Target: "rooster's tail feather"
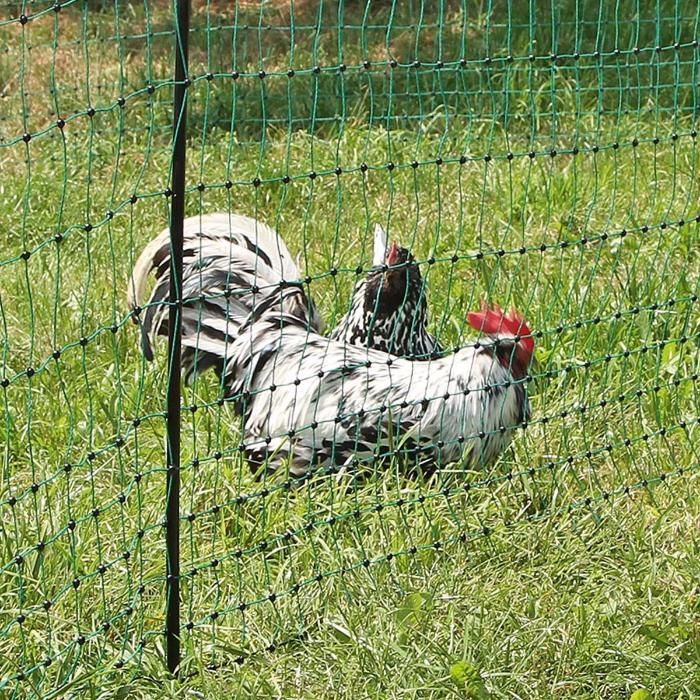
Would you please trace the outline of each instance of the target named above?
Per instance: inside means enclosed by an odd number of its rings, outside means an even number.
[[[240,330],[266,310],[289,313],[315,331],[321,330],[321,320],[299,281],[300,273],[286,245],[273,229],[254,219],[237,215],[214,214],[187,218],[184,223],[183,260],[182,319],[183,366],[188,377],[213,367],[220,374],[225,364],[229,347],[240,334]],[[140,324],[142,349],[147,360],[153,360],[153,343],[157,335],[168,335],[170,272],[170,229],[166,229],[147,245],[136,262],[129,283],[127,298],[130,309],[143,307],[135,319]],[[148,275],[155,271],[156,284],[147,299]]]

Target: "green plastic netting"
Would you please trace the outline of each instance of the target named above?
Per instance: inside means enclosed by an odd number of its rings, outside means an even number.
[[[530,389],[533,418],[496,465],[481,471],[444,470],[428,480],[389,469],[358,485],[326,475],[292,489],[279,477],[255,481],[239,457],[237,425],[214,376],[183,389],[181,522],[182,676],[252,664],[262,676],[280,659],[318,658],[351,648],[376,660],[372,639],[385,634],[398,667],[420,657],[428,669],[462,653],[451,620],[476,630],[468,644],[474,663],[492,673],[491,692],[497,697],[554,694],[554,680],[517,671],[524,650],[541,646],[546,667],[567,644],[529,633],[551,614],[504,574],[539,561],[538,578],[554,580],[559,596],[587,586],[587,557],[603,551],[610,569],[624,569],[632,530],[660,531],[655,567],[691,560],[674,550],[689,543],[697,515],[700,177],[697,133],[700,98],[700,10],[695,2],[572,0],[552,3],[390,0],[228,2],[193,0],[189,44],[187,215],[230,210],[261,219],[278,230],[312,279],[310,289],[330,326],[346,310],[358,266],[369,267],[376,221],[417,256],[426,280],[432,330],[448,348],[473,337],[464,315],[486,297],[519,308],[541,335]],[[159,346],[154,364],[144,362],[125,301],[128,274],[143,246],[169,223],[175,45],[174,10],[168,2],[0,0],[0,433],[1,437],[0,694],[9,697],[84,697],[104,689],[149,696],[163,678],[165,607],[165,410],[167,350]],[[651,665],[607,679],[609,694],[616,697],[662,664],[675,670],[674,698],[697,667],[697,625],[658,640],[664,614],[635,586],[620,608],[636,631],[647,624],[638,652]],[[691,595],[693,565],[656,583],[675,595],[675,631],[698,611]],[[575,691],[582,668],[608,660],[572,655],[565,664]],[[304,665],[301,685],[336,684]],[[295,693],[291,670],[278,690],[258,689],[260,696]],[[611,638],[625,639],[625,624],[608,611]],[[373,674],[369,660],[356,674]]]

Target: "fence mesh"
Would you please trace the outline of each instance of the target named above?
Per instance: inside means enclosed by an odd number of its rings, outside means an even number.
[[[354,282],[371,266],[373,224],[380,223],[421,263],[433,331],[448,349],[474,338],[464,316],[485,298],[519,309],[537,332],[537,363],[528,386],[533,416],[496,464],[482,469],[445,468],[430,477],[406,474],[394,463],[357,484],[351,475],[320,474],[299,484],[277,474],[255,479],[239,455],[240,425],[215,376],[203,375],[183,390],[181,524],[183,674],[280,656],[329,660],[345,644],[376,657],[372,639],[390,637],[395,659],[419,657],[423,669],[460,655],[463,633],[477,663],[493,674],[493,693],[552,691],[517,670],[538,643],[545,666],[560,652],[536,622],[549,614],[530,600],[526,571],[551,576],[558,594],[594,585],[581,574],[583,555],[608,557],[601,576],[624,569],[632,532],[676,522],[659,533],[659,567],[667,567],[697,519],[699,290],[698,228],[700,220],[697,131],[700,11],[695,3],[573,0],[551,3],[372,1],[228,3],[196,0],[191,8],[186,213],[238,212],[273,225],[299,260],[316,303],[331,327],[347,309]],[[128,276],[140,251],[169,222],[175,37],[173,8],[166,2],[2,2],[0,25],[0,118],[2,411],[0,689],[13,697],[82,695],[89,688],[124,688],[148,694],[163,677],[166,344],[146,363],[125,299]],[[675,693],[692,674],[698,630],[657,645],[646,618],[667,614],[652,599],[647,610],[617,602],[636,629],[647,623],[639,653],[677,669]],[[343,685],[343,671],[329,679],[306,665],[281,671],[283,688]],[[692,596],[690,569],[681,569],[676,594]],[[694,615],[690,602],[674,611],[678,627]],[[614,694],[630,682],[622,676],[607,679]],[[631,676],[651,684],[656,665]],[[369,659],[354,673],[373,674]],[[507,652],[494,639],[515,640]]]

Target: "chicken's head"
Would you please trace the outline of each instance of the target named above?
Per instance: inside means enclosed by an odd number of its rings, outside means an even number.
[[[513,309],[506,313],[497,305],[489,306],[484,302],[481,311],[467,313],[467,319],[470,326],[486,335],[494,341],[493,346],[499,360],[504,366],[509,367],[515,378],[521,378],[525,376],[534,356],[535,342],[532,332],[524,318]]]

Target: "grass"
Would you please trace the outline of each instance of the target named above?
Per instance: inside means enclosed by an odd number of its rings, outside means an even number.
[[[426,481],[388,469],[359,485],[325,475],[290,490],[279,476],[255,483],[238,457],[236,423],[211,376],[185,390],[183,429],[182,547],[183,593],[183,678],[171,680],[163,668],[164,584],[164,411],[166,351],[162,345],[152,366],[144,362],[124,303],[128,271],[143,245],[168,222],[168,42],[154,40],[150,57],[135,50],[144,43],[91,42],[86,53],[104,88],[87,100],[84,38],[103,39],[114,17],[65,9],[58,20],[50,13],[13,35],[0,77],[8,87],[0,148],[0,333],[3,368],[0,407],[2,557],[0,561],[0,680],[2,697],[195,697],[620,698],[646,687],[655,699],[700,696],[700,579],[698,471],[699,223],[698,145],[687,73],[694,64],[692,51],[652,72],[604,61],[602,115],[595,110],[595,76],[565,60],[561,74],[516,66],[487,80],[476,71],[465,78],[467,105],[448,95],[428,114],[424,83],[401,96],[402,110],[421,119],[380,120],[384,97],[351,88],[336,93],[303,72],[288,94],[284,76],[266,83],[280,122],[263,131],[252,129],[266,94],[245,75],[233,89],[219,79],[195,81],[191,96],[187,213],[229,209],[258,217],[277,227],[312,279],[311,289],[330,326],[346,307],[358,264],[368,264],[375,221],[415,252],[427,280],[432,329],[448,345],[471,339],[464,315],[484,298],[516,306],[542,334],[530,393],[534,419],[490,470],[466,473],[455,466]],[[324,99],[323,113],[346,117],[313,127],[311,94]],[[316,54],[332,65],[336,34],[329,30]],[[155,3],[145,27],[167,26],[167,14]],[[313,48],[302,44],[293,65],[312,67]],[[501,97],[488,99],[506,84],[512,118],[504,120]],[[202,75],[208,53],[197,43],[192,58]],[[140,10],[120,17],[127,27],[142,27]],[[300,115],[306,128],[285,129],[287,114]],[[253,74],[259,57],[253,53],[237,65]],[[165,81],[152,95],[143,87],[158,76]],[[611,78],[639,90],[612,91]],[[267,57],[288,65],[283,47]],[[52,126],[57,113],[67,118],[65,129]],[[114,104],[119,94],[129,95],[124,110]],[[194,21],[216,16],[212,5]],[[545,90],[527,93],[528,80]],[[410,59],[411,36],[401,45]]]

